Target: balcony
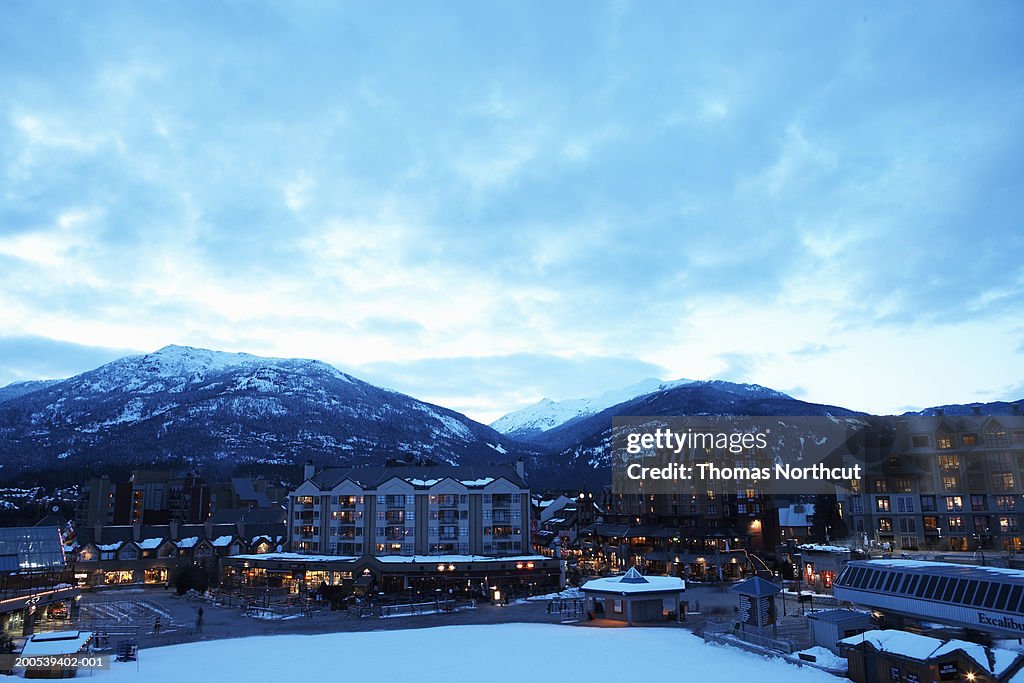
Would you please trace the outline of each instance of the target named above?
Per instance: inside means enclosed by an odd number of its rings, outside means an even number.
[[[511,496],[507,494],[494,494],[492,497],[492,508],[496,509],[501,508],[510,508],[512,504]]]
[[[404,508],[400,510],[388,510],[385,514],[385,521],[389,524],[396,524],[400,525],[405,523],[405,513]]]
[[[393,541],[401,541],[405,539],[405,527],[386,527],[384,536],[386,540]]]
[[[405,496],[387,496],[385,502],[387,509],[404,509],[405,505]]]

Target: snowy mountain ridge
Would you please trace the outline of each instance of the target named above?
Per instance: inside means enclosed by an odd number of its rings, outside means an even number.
[[[786,394],[755,384],[743,384],[717,380],[708,381],[684,379],[666,381],[655,378],[648,378],[629,386],[607,391],[596,397],[576,398],[554,401],[547,398],[516,411],[509,413],[489,425],[498,432],[514,437],[538,434],[566,424],[574,420],[595,415],[607,409],[634,399],[683,386],[706,386],[753,398],[790,398]]]
[[[101,471],[105,465],[167,464],[199,470],[215,469],[222,475],[250,465],[290,465],[310,459],[327,464],[382,464],[390,458],[425,458],[450,464],[508,463],[533,452],[457,412],[364,382],[326,363],[316,360],[271,358],[171,345],[153,353],[124,357],[65,380],[14,387],[0,403],[0,457],[5,473],[39,471],[57,466]]]

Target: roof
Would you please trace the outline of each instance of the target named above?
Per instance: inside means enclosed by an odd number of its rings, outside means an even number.
[[[315,474],[310,481],[322,490],[330,490],[346,479],[354,481],[365,489],[373,489],[393,478],[403,479],[418,488],[427,488],[446,478],[461,482],[468,487],[481,487],[502,477],[521,489],[528,487],[512,465],[490,466],[467,466],[435,465],[433,466],[411,466],[389,467],[382,466],[339,468],[327,468]]]
[[[758,597],[765,596],[772,596],[782,591],[780,587],[757,576],[753,576],[732,586],[732,591],[745,595]]]
[[[797,546],[798,549],[805,551],[832,553],[851,553],[851,549],[847,547],[821,544],[807,543],[809,544],[802,544]]]
[[[247,554],[230,556],[230,559],[276,561],[299,562],[313,563],[328,562],[349,562],[354,561],[359,558],[352,556],[314,555],[308,555],[296,553],[283,552],[281,553]]]
[[[256,491],[253,486],[252,480],[247,477],[235,477],[231,479],[231,484],[235,494],[241,501],[255,501],[258,507],[268,507],[270,502],[265,493]]]
[[[916,573],[922,573],[956,577],[991,580],[998,579],[1009,579],[1011,583],[1024,583],[1024,570],[950,563],[913,560],[877,559],[850,562],[847,566],[854,566],[896,569]]]
[[[79,652],[87,645],[93,634],[89,631],[58,631],[54,632],[34,634],[25,644],[21,654],[25,657],[32,657],[74,654]]]
[[[832,623],[843,623],[851,621],[858,621],[871,618],[869,614],[845,609],[832,609],[808,614],[807,618]]]
[[[643,576],[635,568],[631,568],[627,573],[621,576],[609,577],[590,580],[582,586],[580,590],[603,593],[634,594],[672,592],[681,592],[685,590],[685,583],[681,578],[665,576]]]
[[[389,556],[377,556],[373,558],[382,563],[390,564],[399,563],[421,563],[426,564],[453,563],[457,562],[464,563],[497,562],[540,561],[552,559],[539,555],[503,556],[496,557],[492,556],[468,555],[419,555],[407,556],[391,555]]]
[[[924,661],[949,655],[959,651],[972,660],[981,668],[996,677],[1000,676],[1012,667],[1022,655],[1014,651],[997,648],[987,648],[976,643],[954,639],[946,640],[895,630],[875,630],[840,640],[839,644],[855,647],[863,643],[868,643],[878,651],[887,652],[918,660]]]
[[[287,516],[285,508],[281,506],[272,506],[268,507],[250,510],[246,509],[227,509],[219,510],[211,516],[210,522],[215,525],[235,524],[241,521],[247,524],[265,524],[284,523]]]
[[[63,547],[58,527],[36,527],[8,527],[0,528],[0,555],[17,556],[18,570],[35,569],[63,568],[65,562]],[[10,556],[6,561],[8,565],[12,563]]]
[[[792,527],[808,528],[812,525],[810,518],[814,515],[815,509],[814,504],[793,504],[778,510],[779,524],[780,527]]]

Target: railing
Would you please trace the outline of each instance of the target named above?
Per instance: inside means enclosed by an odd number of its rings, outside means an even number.
[[[379,616],[383,618],[418,615],[423,614],[449,613],[464,609],[473,609],[477,606],[474,600],[443,599],[432,601],[416,603],[389,605],[380,606]]]

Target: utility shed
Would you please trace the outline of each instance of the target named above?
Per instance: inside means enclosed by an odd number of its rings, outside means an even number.
[[[685,590],[685,582],[678,577],[658,576],[644,576],[635,568],[631,568],[625,575],[591,580],[582,586],[581,590],[587,601],[588,614],[593,618],[623,621],[629,625],[641,623],[652,623],[678,619],[680,606]]]
[[[808,622],[813,645],[823,647],[839,655],[838,641],[870,630],[870,614],[847,609],[832,609],[814,613],[808,614]]]

